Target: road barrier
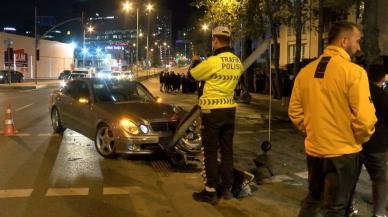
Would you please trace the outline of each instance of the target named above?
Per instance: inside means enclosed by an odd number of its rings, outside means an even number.
[[[15,132],[15,130],[12,117],[12,113],[10,104],[8,104],[8,106],[6,110],[4,124],[4,129],[3,129],[5,137],[6,136],[12,136]]]

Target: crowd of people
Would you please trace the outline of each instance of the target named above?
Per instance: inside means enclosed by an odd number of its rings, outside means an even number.
[[[189,93],[191,94],[196,92],[198,88],[198,82],[189,79],[185,74],[181,73],[177,73],[173,71],[162,71],[159,75],[160,86],[160,90],[161,92],[172,93],[176,93],[180,92],[185,93]]]

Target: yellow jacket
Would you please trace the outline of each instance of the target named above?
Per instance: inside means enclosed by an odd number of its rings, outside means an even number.
[[[222,48],[215,51],[219,53],[208,58],[190,70],[190,74],[195,80],[202,81],[206,81],[204,86],[203,93],[199,100],[198,105],[203,109],[209,109],[230,108],[238,106],[233,99],[234,95],[234,90],[243,71],[243,66],[239,58],[229,51],[229,48]]]
[[[332,157],[359,152],[362,148],[361,144],[365,143],[374,132],[374,125],[377,120],[375,113],[375,109],[371,100],[367,75],[363,68],[351,62],[350,56],[344,49],[334,46],[328,46],[320,57],[302,69],[296,78],[288,110],[289,117],[296,127],[307,134],[305,141],[305,150],[308,155],[318,157]]]

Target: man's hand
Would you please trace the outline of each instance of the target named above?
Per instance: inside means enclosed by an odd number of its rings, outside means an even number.
[[[197,61],[195,60],[200,61],[200,56],[198,55],[193,55],[192,57],[192,61]]]

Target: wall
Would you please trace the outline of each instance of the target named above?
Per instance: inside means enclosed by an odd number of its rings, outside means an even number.
[[[74,48],[69,44],[45,40],[39,40],[40,59],[38,62],[37,77],[41,79],[57,78],[62,71],[66,69],[70,69],[73,62],[73,58]],[[7,46],[4,42],[5,39],[10,38],[13,42],[12,48],[15,50],[24,49],[24,53],[27,53],[28,57],[28,64],[27,68],[16,67],[16,70],[22,71],[26,79],[33,78],[35,77],[33,62],[35,57],[34,46],[34,38],[12,34],[0,32],[0,69],[5,69],[4,58],[4,52],[7,48]]]

